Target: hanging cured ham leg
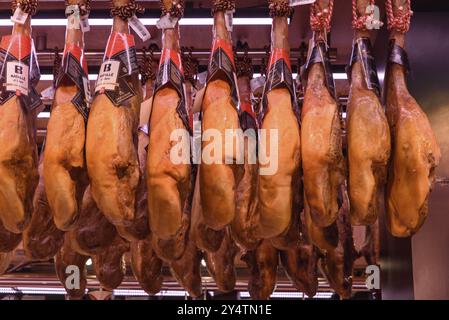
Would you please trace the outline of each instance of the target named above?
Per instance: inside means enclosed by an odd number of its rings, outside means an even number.
[[[318,250],[311,240],[307,232],[307,228],[304,228],[301,241],[296,248],[289,248],[288,250],[280,251],[280,260],[284,268],[287,275],[292,282],[296,289],[307,294],[308,297],[314,297],[318,288],[318,266],[319,254]]]
[[[44,154],[42,153],[40,157],[39,166],[39,172],[40,176],[39,183],[36,189],[33,200],[33,213],[29,224],[23,233],[23,246],[27,257],[33,260],[48,260],[55,256],[64,243],[64,233],[56,227],[50,209],[45,191],[44,172],[43,168],[44,164]]]
[[[390,154],[390,135],[387,118],[380,101],[380,86],[373,54],[366,23],[366,9],[368,5],[374,5],[374,0],[353,0],[354,12],[358,12],[360,17],[355,16],[353,22],[355,33],[351,63],[351,82],[349,100],[347,112],[347,132],[349,176],[349,189],[351,220],[353,225],[369,225],[375,222],[382,207],[387,171],[387,166]]]
[[[1,80],[0,101],[0,157],[0,219],[5,228],[11,232],[20,233],[24,230],[31,216],[33,195],[38,182],[38,159],[35,138],[35,126],[36,110],[41,104],[39,96],[33,87],[39,79],[39,75],[34,47],[31,38],[31,16],[36,12],[37,0],[30,3],[19,0],[12,3],[17,6],[26,14],[24,24],[14,23],[11,35],[2,36],[0,47],[2,54],[0,61]],[[18,85],[11,83],[7,65],[13,65],[18,63],[26,65],[29,71],[28,82]]]
[[[122,282],[126,272],[126,267],[124,259],[124,253],[130,250],[129,243],[124,240],[120,236],[116,236],[112,244],[100,253],[92,257],[94,267],[96,276],[103,288],[110,291],[117,288]]]
[[[152,104],[152,97],[156,76],[154,72],[153,54],[152,51],[149,58],[144,50],[144,57],[143,62],[140,67],[141,71],[141,82],[145,89],[145,99],[142,103],[140,111],[140,121],[138,135],[138,153],[140,173],[140,180],[137,188],[136,209],[136,216],[129,226],[116,226],[117,230],[121,236],[129,241],[135,241],[144,240],[149,235],[148,206],[148,200],[146,177],[145,171],[147,155],[147,148],[149,144],[148,125]]]
[[[405,34],[408,30],[411,16],[410,1],[403,5],[403,1],[387,0],[388,26],[391,32],[386,81],[386,104],[388,120],[390,125],[393,149],[388,178],[388,183],[386,196],[387,212],[387,224],[390,231],[395,237],[406,237],[411,236],[417,232],[423,224],[428,214],[428,200],[435,178],[435,169],[438,165],[441,157],[441,153],[427,116],[409,92],[406,83],[406,73],[408,69],[408,59],[405,49]]]
[[[269,240],[262,240],[255,250],[249,251],[242,256],[242,260],[245,261],[250,271],[250,277],[248,283],[248,290],[252,299],[255,300],[264,300],[268,299],[275,289],[276,285],[276,279],[279,259],[278,252],[272,245]]]
[[[100,254],[102,252],[113,242],[117,234],[116,228],[104,216],[97,206],[92,196],[90,187],[90,185],[85,192],[79,218],[74,227],[67,233],[74,249],[79,253],[88,256]]]
[[[238,106],[238,90],[235,78],[235,69],[230,30],[226,27],[225,12],[235,10],[235,0],[214,0],[212,12],[214,17],[213,44],[211,56],[208,68],[208,77],[202,105],[202,160],[200,166],[200,182],[201,204],[205,224],[216,231],[223,229],[234,220],[236,203],[235,199],[237,186],[241,178],[244,169],[242,165],[237,163],[237,159],[241,159],[243,150],[239,144],[236,135],[226,135],[226,130],[234,132],[240,128]],[[226,137],[228,140],[225,144]]]
[[[58,228],[65,231],[71,228],[78,217],[84,192],[88,182],[87,177],[85,158],[85,133],[88,114],[88,102],[89,96],[87,63],[84,54],[84,44],[83,33],[80,27],[69,23],[67,28],[63,64],[56,81],[56,90],[47,129],[44,163],[45,188],[48,200],[55,223]],[[70,0],[65,3],[72,9],[73,14],[87,15],[89,8],[89,0]]]
[[[288,31],[288,18],[292,12],[287,0],[269,0],[270,8],[270,15],[273,19],[271,56],[267,76],[262,103],[262,108],[259,118],[262,130],[266,135],[260,137],[260,151],[265,156],[269,155],[268,162],[259,156],[259,176],[258,193],[260,217],[259,236],[263,238],[271,238],[276,237],[286,232],[291,223],[294,194],[302,194],[300,179],[293,179],[299,174],[301,158],[300,140],[299,112],[296,101],[289,56]],[[272,151],[277,149],[277,153]]]
[[[306,205],[305,215],[307,230],[313,242],[322,252],[323,256],[320,262],[320,268],[323,274],[326,278],[331,288],[344,299],[351,297],[352,287],[353,267],[358,255],[354,246],[351,223],[350,224],[349,200],[344,186],[340,188],[340,197],[343,198],[341,207],[336,220],[332,225],[326,228],[322,228],[315,226],[311,218],[310,209]]]
[[[177,21],[182,17],[184,6],[183,1],[162,0],[161,5],[163,12],[163,19],[173,19],[177,22],[169,28],[163,30],[163,52],[156,81],[154,96],[149,125],[149,131],[150,139],[146,166],[147,170],[147,184],[149,217],[154,247],[160,257],[169,261],[179,259],[185,249],[186,237],[190,223],[190,211],[193,183],[190,161],[190,145],[190,129],[188,112],[186,108],[183,84],[184,80],[183,71],[179,49],[179,29]],[[171,140],[174,132],[180,134],[175,141]],[[175,152],[176,146],[181,146],[182,152]]]
[[[202,218],[201,213],[194,203],[191,204],[191,212],[192,220],[189,231],[186,247],[182,255],[178,260],[172,261],[169,264],[171,272],[181,286],[188,292],[190,296],[196,298],[200,297],[202,293],[201,262],[203,255],[196,244],[196,236],[203,236],[203,232],[214,231],[205,227],[203,223],[199,225],[193,222],[199,218]],[[190,119],[193,119],[193,98],[195,91],[195,77],[198,73],[198,61],[194,60],[191,54],[183,57],[183,65],[185,73],[186,84],[186,105],[189,112]],[[192,172],[197,171],[197,166],[192,164]],[[197,241],[203,240],[207,244],[208,238],[202,238]],[[199,189],[194,192],[199,197]],[[198,183],[198,179],[195,186],[199,188]],[[196,199],[197,206],[200,199]],[[192,200],[194,202],[195,194]]]
[[[257,155],[257,128],[255,114],[252,106],[250,80],[253,75],[252,61],[245,52],[245,55],[236,59],[237,80],[240,98],[241,114],[241,124],[245,134],[244,139],[245,154],[244,173],[242,179],[238,185],[236,191],[236,209],[235,216],[230,227],[232,237],[239,246],[247,250],[254,250],[257,246],[259,242],[256,235],[258,222],[257,207],[257,182],[258,176]]]
[[[317,226],[326,227],[332,224],[337,217],[339,208],[337,203],[338,189],[344,178],[344,160],[342,152],[342,136],[339,112],[339,108],[336,102],[335,86],[332,76],[325,38],[330,29],[330,21],[332,14],[333,0],[319,0],[312,5],[310,21],[314,36],[306,66],[307,85],[305,91],[304,103],[301,114],[302,120],[302,130],[301,141],[305,196],[309,206],[312,219]]]
[[[205,253],[205,259],[207,268],[209,272],[215,281],[219,290],[223,292],[228,292],[232,291],[235,287],[236,281],[236,274],[234,260],[235,262],[235,257],[238,251],[238,249],[235,243],[230,234],[229,229],[227,229],[224,238],[218,251],[212,253],[208,252]]]
[[[147,294],[156,294],[161,290],[163,278],[162,273],[162,268],[163,264],[162,260],[158,258],[152,247],[151,237],[146,238],[148,239],[131,242],[131,267],[134,275],[141,286]]]
[[[113,225],[124,226],[131,224],[135,216],[136,191],[139,180],[139,167],[137,151],[137,130],[139,122],[141,98],[141,86],[138,76],[138,68],[135,48],[134,37],[129,34],[128,19],[132,17],[136,10],[134,2],[129,0],[112,0],[113,8],[111,12],[114,17],[112,31],[108,43],[96,88],[96,93],[90,111],[87,128],[86,155],[88,170],[93,198],[101,211]],[[112,75],[112,79],[108,76]]]

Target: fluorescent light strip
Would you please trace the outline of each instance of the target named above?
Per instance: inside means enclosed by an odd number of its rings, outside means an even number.
[[[275,292],[270,295],[271,298],[285,298],[300,299],[305,298],[305,294],[301,292]],[[328,299],[332,297],[333,293],[331,292],[319,292],[312,298],[319,299]],[[244,291],[240,293],[240,297],[245,298],[249,298],[251,297],[249,293],[250,292]]]
[[[272,26],[272,18],[233,18],[233,25],[261,25]],[[184,18],[180,20],[180,25],[189,26],[213,26],[213,18]],[[36,18],[31,20],[31,26],[67,26],[67,19],[40,19]],[[99,18],[93,18],[89,19],[90,26],[112,26],[112,19],[108,18],[101,19]],[[145,25],[152,26],[156,25],[156,24],[159,19],[153,18],[141,18],[140,21]],[[12,26],[13,24],[10,19],[0,19],[0,26]]]

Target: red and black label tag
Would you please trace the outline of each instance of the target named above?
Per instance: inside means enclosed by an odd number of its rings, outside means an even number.
[[[306,64],[303,68],[302,77],[304,83],[307,83],[308,71],[312,65],[317,63],[321,63],[323,67],[325,75],[325,83],[328,90],[332,97],[337,100],[335,85],[329,56],[328,47],[324,41],[319,41],[315,42],[313,41],[310,46],[309,53]]]
[[[34,110],[42,104],[40,97],[35,88],[36,85],[40,78],[40,71],[37,62],[37,58],[31,37],[20,34],[15,34],[2,37],[0,45],[0,81],[3,85],[0,89],[0,104],[2,105],[15,96],[19,97],[24,106],[30,111]]]
[[[268,109],[268,99],[267,97],[268,93],[277,88],[287,88],[290,93],[293,110],[299,122],[300,120],[299,110],[296,98],[296,92],[291,69],[289,53],[284,49],[276,48],[272,51],[268,68],[267,79],[265,83],[261,107],[258,118],[260,124],[261,124]]]
[[[134,36],[129,34],[113,32],[108,39],[108,43],[95,90],[95,95],[105,93],[112,103],[118,107],[137,94],[133,82],[133,77],[138,77],[139,71],[137,60],[137,56],[135,47]]]
[[[214,39],[209,63],[208,68],[208,73],[207,77],[206,84],[215,79],[221,74],[225,75],[231,88],[231,100],[235,108],[239,113],[239,96],[237,84],[236,70],[235,65],[234,57],[232,49],[232,45],[227,41],[223,39]]]
[[[257,128],[256,117],[252,106],[250,102],[245,102],[241,101],[240,106],[240,122],[242,130],[246,130],[251,129],[257,130]]]
[[[58,87],[62,80],[67,77],[75,84],[78,89],[78,91],[72,100],[72,102],[87,122],[89,111],[88,105],[90,96],[89,91],[89,87],[87,65],[86,58],[85,60],[83,49],[74,44],[66,44],[63,58],[62,67],[58,75],[56,82],[56,87]]]
[[[353,42],[351,60],[347,70],[348,77],[351,81],[351,69],[355,62],[361,62],[365,81],[368,89],[374,91],[378,98],[381,99],[381,89],[377,71],[376,63],[375,59],[373,55],[371,43],[369,38],[360,38]]]
[[[163,49],[155,84],[154,97],[158,91],[165,87],[170,86],[176,90],[180,98],[177,108],[177,112],[187,130],[188,130],[192,136],[192,129],[187,108],[186,101],[185,85],[184,72],[181,61],[181,57],[178,51],[167,49]]]

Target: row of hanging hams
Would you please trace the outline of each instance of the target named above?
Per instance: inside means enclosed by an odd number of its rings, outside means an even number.
[[[385,203],[388,230],[396,237],[408,237],[417,232],[427,216],[429,195],[440,153],[427,117],[408,91],[405,83],[408,61],[404,45],[411,14],[410,1],[406,7],[396,0],[386,1],[391,39],[385,87],[386,110],[383,105],[366,21],[369,17],[365,9],[373,0],[353,0],[354,32],[353,52],[349,68],[351,86],[346,121],[347,143],[342,140],[342,120],[328,54],[327,34],[330,30],[334,0],[317,0],[311,7],[310,23],[313,34],[302,74],[304,101],[301,107],[297,100],[289,54],[288,19],[293,11],[287,0],[267,0],[272,19],[271,48],[260,105],[254,105],[251,98],[252,63],[246,54],[235,58],[232,46],[232,13],[235,9],[235,0],[213,0],[213,40],[205,87],[201,91],[197,80],[198,66],[191,56],[181,56],[179,23],[184,11],[184,0],[161,0],[162,52],[158,69],[153,69],[153,56],[146,57],[139,69],[134,38],[127,23],[141,8],[132,0],[112,0],[113,25],[91,104],[82,28],[68,24],[62,65],[55,79],[55,92],[44,150],[38,160],[34,124],[39,107],[33,87],[38,77],[30,74],[27,93],[3,87],[1,94],[0,138],[10,147],[0,150],[3,160],[0,199],[0,272],[6,272],[14,250],[22,240],[26,255],[33,261],[54,259],[56,272],[71,299],[83,298],[86,287],[86,261],[91,257],[97,278],[104,289],[113,290],[121,284],[126,273],[126,257],[139,284],[148,294],[157,294],[163,287],[163,267],[167,266],[175,279],[193,298],[202,296],[202,261],[221,292],[230,292],[236,287],[236,263],[240,258],[249,268],[248,290],[253,299],[267,299],[275,289],[278,269],[282,266],[295,288],[311,297],[317,292],[319,272],[327,279],[331,288],[344,298],[350,297],[354,261],[363,255],[369,264],[376,264],[375,249],[377,221]],[[1,46],[11,61],[35,67],[30,23],[37,1],[19,0],[16,4],[26,16],[24,21],[14,23],[12,35],[2,39]],[[202,155],[215,157],[216,162],[195,161],[194,113],[200,116],[201,141],[197,147]],[[353,226],[367,227],[367,242],[360,252],[354,247]],[[213,131],[224,137],[230,130],[246,130],[241,145],[236,134],[229,142],[218,143],[207,133]],[[69,0],[67,12],[89,14],[88,0]],[[67,279],[73,266],[80,270],[81,282],[78,288],[67,287]],[[190,152],[179,161],[172,160],[174,146]],[[16,52],[6,42],[21,44],[25,51]],[[276,168],[271,167],[276,155]]]

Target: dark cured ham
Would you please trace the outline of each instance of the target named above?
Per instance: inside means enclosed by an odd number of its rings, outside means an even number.
[[[11,232],[20,233],[24,230],[31,216],[33,195],[39,179],[38,174],[38,157],[35,136],[35,129],[36,109],[42,104],[33,86],[38,79],[29,74],[30,78],[26,85],[28,89],[23,95],[17,87],[8,91],[5,85],[7,69],[4,61],[0,61],[1,78],[0,105],[0,155],[0,219],[4,227]],[[0,45],[2,52],[8,54],[3,59],[25,63],[35,74],[37,66],[33,61],[36,57],[33,53],[34,48],[31,39],[31,17],[35,12],[37,1],[26,8],[22,4],[22,0],[13,2],[14,8],[18,5],[29,14],[24,24],[15,23],[11,35],[3,36]]]
[[[64,241],[64,232],[57,228],[54,222],[47,199],[45,189],[44,174],[43,170],[44,162],[43,160],[44,154],[41,154],[39,164],[39,172],[40,176],[39,183],[36,189],[33,200],[33,213],[29,224],[23,233],[23,246],[27,257],[33,260],[47,260],[52,258],[59,250],[62,246]]]
[[[278,251],[274,248],[269,240],[262,240],[255,250],[249,251],[242,256],[242,260],[246,262],[250,272],[250,277],[248,283],[248,290],[253,300],[265,300],[269,298],[276,286],[276,279],[279,260]]]
[[[154,248],[160,257],[168,261],[179,259],[185,249],[186,243],[186,236],[190,223],[190,210],[194,176],[191,171],[190,158],[184,158],[178,162],[171,158],[171,151],[176,142],[169,140],[173,132],[182,132],[181,141],[184,150],[190,150],[190,139],[189,134],[190,128],[183,87],[184,78],[179,50],[179,30],[178,23],[170,28],[163,30],[163,52],[160,62],[158,75],[156,82],[149,124],[149,133],[150,139],[146,164],[149,218]],[[161,0],[161,7],[164,13],[169,13],[172,19],[180,19],[183,13],[183,1]]]
[[[82,203],[83,195],[88,183],[87,177],[85,155],[86,122],[88,115],[88,93],[84,90],[89,90],[87,85],[88,81],[88,73],[86,60],[84,54],[84,42],[82,29],[71,29],[69,23],[66,33],[65,48],[62,68],[56,80],[56,90],[47,129],[44,163],[44,175],[46,180],[45,187],[48,200],[56,226],[61,230],[67,231],[71,228],[78,218]],[[86,4],[86,0],[68,0],[65,5],[78,5],[78,8]]]

